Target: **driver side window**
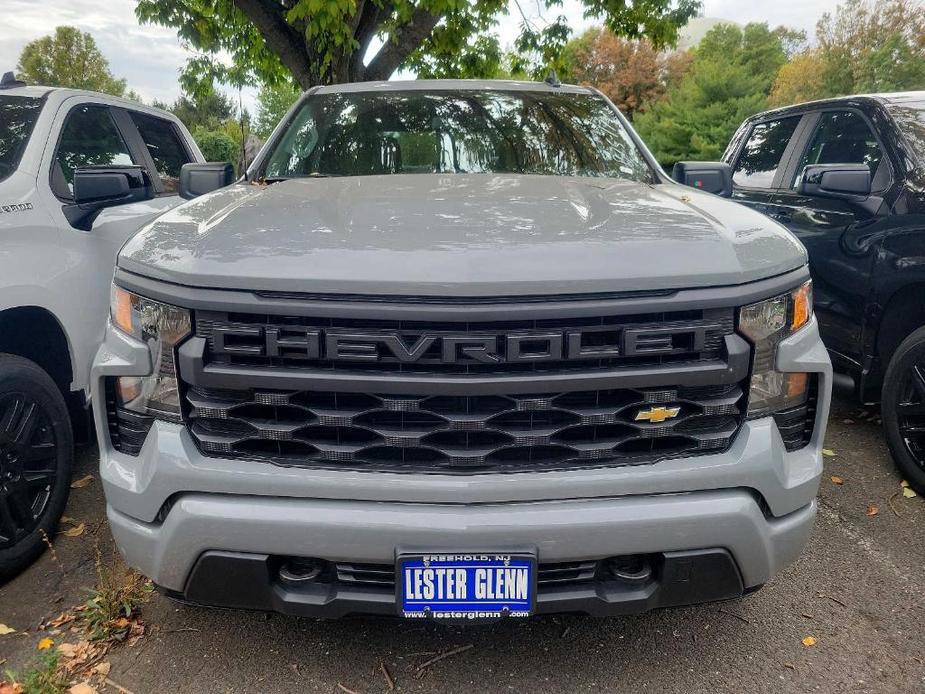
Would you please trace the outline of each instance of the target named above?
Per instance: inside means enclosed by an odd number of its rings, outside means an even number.
[[[797,188],[806,165],[823,164],[865,164],[869,167],[872,178],[876,178],[883,155],[881,148],[874,134],[862,116],[852,111],[832,111],[821,114],[811,141],[796,170],[792,187]],[[876,179],[873,186],[877,188]]]
[[[127,165],[135,164],[128,147],[115,123],[108,107],[95,104],[85,104],[74,108],[68,115],[55,155],[52,174],[52,187],[57,197],[68,198],[73,195],[73,185],[74,171],[78,168],[88,166]]]

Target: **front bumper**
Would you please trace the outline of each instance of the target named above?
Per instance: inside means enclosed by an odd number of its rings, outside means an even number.
[[[105,423],[102,378],[112,375],[147,375],[151,369],[147,347],[110,328],[94,366],[94,400],[101,453],[101,471],[113,535],[126,560],[171,593],[200,602],[278,610],[295,614],[336,616],[352,612],[395,613],[395,596],[392,592],[334,585],[298,593],[281,588],[270,571],[274,557],[316,557],[324,560],[391,565],[399,548],[494,551],[534,548],[540,564],[601,559],[626,554],[659,555],[664,562],[674,554],[721,550],[732,562],[720,582],[714,574],[694,572],[681,593],[663,571],[643,595],[601,581],[538,593],[538,611],[576,611],[609,614],[729,597],[764,583],[796,557],[809,537],[816,510],[815,497],[822,469],[821,450],[830,399],[831,368],[814,321],[778,347],[778,369],[818,373],[819,383],[815,430],[807,447],[787,453],[772,417],[746,422],[728,452],[667,460],[652,465],[508,474],[442,475],[284,468],[265,463],[202,456],[183,427],[157,421],[137,458],[112,450]],[[250,576],[254,600],[202,589],[202,576]],[[236,559],[229,570],[202,573],[203,560]]]

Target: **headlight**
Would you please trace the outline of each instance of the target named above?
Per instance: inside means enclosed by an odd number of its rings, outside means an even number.
[[[791,292],[743,307],[739,311],[738,330],[754,344],[754,352],[752,374],[748,406],[748,418],[754,418],[766,416],[776,411],[799,405],[806,401],[808,393],[808,374],[803,372],[782,373],[775,369],[778,344],[808,323],[812,315],[812,282],[808,281]]]
[[[148,344],[154,369],[150,376],[140,377],[118,377],[115,384],[117,406],[141,414],[175,422],[181,422],[180,401],[174,353],[177,346],[191,331],[191,318],[188,310],[144,298],[113,285],[111,295],[111,320],[114,326],[129,335]]]

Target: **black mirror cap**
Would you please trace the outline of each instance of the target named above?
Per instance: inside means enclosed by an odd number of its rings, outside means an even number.
[[[233,183],[235,179],[234,170],[232,164],[227,162],[212,162],[203,164],[195,163],[184,164],[181,169],[179,193],[182,198],[188,200],[227,186]]]
[[[809,165],[804,168],[797,191],[802,195],[846,199],[862,200],[871,195],[872,178],[870,170],[866,164],[825,164]]]
[[[106,207],[151,199],[154,195],[153,187],[146,171],[140,166],[94,166],[75,169],[73,182],[74,202],[80,206],[101,206]]]
[[[679,183],[693,188],[725,197],[731,197],[733,190],[732,170],[730,166],[724,162],[711,162],[682,161],[675,163],[672,172],[672,178]]]
[[[106,208],[153,199],[155,192],[148,173],[142,166],[104,166],[82,167],[75,170],[73,181],[73,203],[64,205],[63,211],[70,224],[77,229],[89,231],[100,212]]]

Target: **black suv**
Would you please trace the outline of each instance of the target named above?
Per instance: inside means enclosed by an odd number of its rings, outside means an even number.
[[[683,162],[675,167],[676,180],[731,195],[736,200],[762,212],[789,228],[807,247],[814,284],[816,315],[836,371],[849,377],[859,398],[866,404],[881,402],[885,433],[897,465],[912,485],[925,492],[925,92],[842,97],[760,113],[744,122],[733,137],[723,157],[725,167]]]

